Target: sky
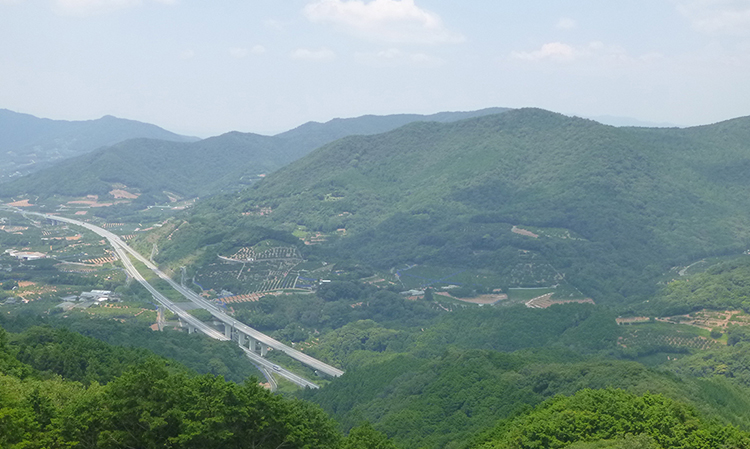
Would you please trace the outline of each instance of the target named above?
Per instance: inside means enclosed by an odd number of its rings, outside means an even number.
[[[109,115],[152,123],[183,134],[205,137],[231,131],[275,134],[312,120],[319,121],[370,114],[429,113],[497,107],[537,107],[573,115],[630,117],[650,122],[692,126],[750,115],[750,0],[531,0],[523,1],[489,0],[0,0],[0,108],[56,119],[85,120]]]

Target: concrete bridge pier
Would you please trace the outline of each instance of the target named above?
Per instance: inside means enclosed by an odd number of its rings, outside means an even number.
[[[249,343],[249,349],[256,353],[260,353],[261,356],[266,357],[268,350],[268,346],[265,345],[251,337],[240,333],[241,345],[244,346],[244,341],[242,340],[247,340]]]
[[[181,327],[184,328],[186,327],[188,330],[188,334],[192,334],[198,331],[196,327],[180,318],[179,321]]]
[[[232,326],[228,325],[229,324],[224,323],[224,336],[231,340],[232,338]]]

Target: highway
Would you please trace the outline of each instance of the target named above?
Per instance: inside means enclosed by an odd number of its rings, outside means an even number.
[[[135,279],[149,291],[157,301],[185,322],[212,338],[223,341],[230,340],[223,333],[216,330],[196,318],[180,307],[153,287],[137,270],[127,255],[130,254],[144,264],[163,280],[188,299],[205,309],[222,322],[268,346],[286,353],[292,357],[321,372],[334,376],[340,376],[344,372],[300,352],[246,325],[227,315],[217,307],[192,291],[176,283],[153,264],[127,245],[119,236],[95,225],[64,217],[16,210],[20,213],[34,215],[83,227],[107,239],[114,249],[129,275]],[[247,348],[241,347],[252,361],[269,372],[275,373],[302,387],[320,388],[313,383],[272,363],[256,353]]]

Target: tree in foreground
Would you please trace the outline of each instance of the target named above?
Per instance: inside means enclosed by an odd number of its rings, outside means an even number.
[[[515,418],[501,421],[497,426],[468,446],[474,449],[574,448],[579,449],[610,448],[666,448],[696,449],[729,448],[735,449],[750,448],[750,435],[731,426],[723,426],[715,422],[704,420],[690,407],[659,395],[647,394],[638,396],[616,389],[583,390],[570,397],[558,397],[545,402],[531,412]]]

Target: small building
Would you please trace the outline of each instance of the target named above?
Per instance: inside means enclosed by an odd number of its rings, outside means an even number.
[[[24,260],[28,261],[42,259],[46,257],[45,253],[25,251],[6,250],[5,252],[11,256],[16,258],[20,260]]]
[[[103,302],[108,300],[112,298],[112,292],[107,290],[93,290],[89,292],[82,292],[79,296],[79,301]]]
[[[412,289],[407,291],[401,292],[399,293],[402,295],[411,297],[412,296],[423,296],[426,292],[423,290]]]

